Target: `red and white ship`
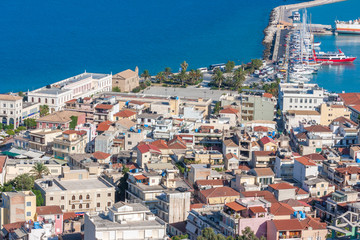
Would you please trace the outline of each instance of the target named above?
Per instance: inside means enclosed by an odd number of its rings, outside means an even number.
[[[336,26],[336,32],[341,33],[356,34],[360,34],[360,19],[355,19],[357,20],[343,21],[338,21],[338,20],[335,22]]]
[[[313,51],[313,55],[314,61],[318,62],[333,63],[351,63],[356,60],[356,57],[346,56],[339,48],[339,52],[321,52],[317,54],[316,53],[314,49]]]

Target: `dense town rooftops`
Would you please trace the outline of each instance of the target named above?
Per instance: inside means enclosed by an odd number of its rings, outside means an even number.
[[[137,147],[139,151],[143,154],[149,152],[161,154],[161,152],[159,148],[154,145],[150,144],[142,143],[137,146]]]
[[[315,162],[306,157],[298,157],[300,158],[296,158],[295,160],[305,166],[317,166]]]
[[[360,93],[340,93],[339,95],[342,100],[344,101],[345,105],[349,106],[358,105],[360,104]]]
[[[260,139],[260,142],[264,145],[271,142],[272,143],[276,144],[274,140],[271,138],[267,136],[264,136],[264,137]]]
[[[348,166],[350,167],[340,168],[336,168],[335,171],[344,175],[359,174],[360,174],[360,167],[354,166]]]
[[[276,203],[272,203],[270,209],[270,213],[274,215],[275,216],[292,215],[294,213],[294,209],[290,206],[288,204],[279,202],[274,202]]]

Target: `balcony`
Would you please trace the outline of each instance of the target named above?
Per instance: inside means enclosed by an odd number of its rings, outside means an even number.
[[[93,201],[90,199],[85,199],[79,200],[80,199],[76,200],[69,200],[69,204],[81,204],[86,203],[90,203]]]

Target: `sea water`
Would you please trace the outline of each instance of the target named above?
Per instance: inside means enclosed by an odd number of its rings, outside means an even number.
[[[260,58],[262,54],[263,29],[267,26],[270,12],[275,6],[299,2],[295,0],[227,0],[223,1],[205,0],[186,0],[180,1],[158,0],[149,1],[145,0],[95,0],[64,0],[60,1],[26,0],[0,1],[1,16],[0,21],[0,92],[32,90],[83,72],[116,73],[125,69],[139,67],[141,71],[148,69],[153,75],[167,67],[171,67],[174,71],[178,71],[180,62],[188,61],[189,69],[203,67],[216,63],[221,63],[231,60],[238,64],[245,63],[254,58]]]

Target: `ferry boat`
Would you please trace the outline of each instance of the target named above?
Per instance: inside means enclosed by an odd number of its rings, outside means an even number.
[[[313,57],[316,62],[338,63],[351,63],[356,60],[356,57],[352,57],[346,56],[339,48],[339,53],[335,52],[330,52],[324,53],[326,52],[321,52],[317,55],[315,51],[314,49],[313,51]]]
[[[360,34],[360,19],[355,19],[357,20],[343,21],[338,21],[340,20],[335,21],[335,25],[336,25],[335,31],[339,33],[359,34]]]

